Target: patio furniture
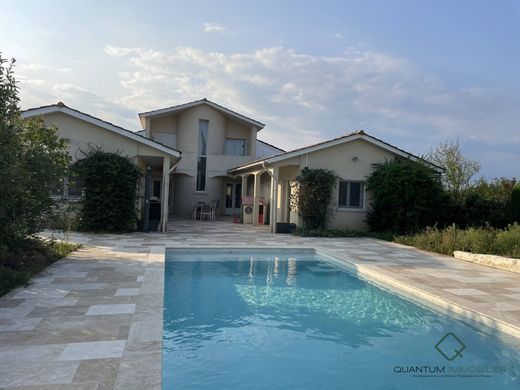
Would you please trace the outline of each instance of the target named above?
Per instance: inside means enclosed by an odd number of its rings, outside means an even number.
[[[216,210],[219,206],[220,204],[220,200],[218,199],[216,199],[211,202],[211,220],[216,220]]]
[[[211,205],[203,203],[200,210],[200,218],[201,222],[206,216],[208,220],[212,220],[213,213],[213,209]]]

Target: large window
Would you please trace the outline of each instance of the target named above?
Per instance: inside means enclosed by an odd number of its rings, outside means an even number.
[[[196,186],[196,191],[206,191],[206,179],[207,141],[209,124],[209,120],[199,120],[199,132],[198,155],[197,169]]]
[[[224,149],[224,154],[227,155],[245,155],[246,153],[246,140],[244,139],[235,139],[227,138],[226,140],[225,138]]]
[[[357,181],[340,181],[339,185],[338,208],[363,208],[364,196],[364,183]]]

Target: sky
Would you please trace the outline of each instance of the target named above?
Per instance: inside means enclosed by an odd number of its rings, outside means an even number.
[[[415,154],[426,154],[443,141],[458,141],[465,155],[482,163],[481,175],[487,178],[520,176],[520,1],[413,0],[305,1],[140,1],[0,1],[0,51],[3,57],[16,58],[16,75],[19,82],[22,109],[61,102],[69,106],[132,130],[141,130],[137,113],[183,103],[205,97],[266,124],[258,138],[288,150],[339,136],[359,129]]]

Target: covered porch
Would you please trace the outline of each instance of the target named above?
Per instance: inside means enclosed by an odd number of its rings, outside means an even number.
[[[299,223],[298,216],[290,207],[290,201],[292,189],[292,181],[298,174],[300,170],[299,162],[291,161],[285,161],[275,164],[269,165],[258,163],[238,168],[229,172],[235,177],[240,178],[242,185],[242,217],[243,224],[258,225],[268,225],[270,233],[277,233],[277,223]]]
[[[180,158],[176,158],[169,156],[158,156],[136,155],[136,164],[144,174],[142,178],[142,190],[139,198],[138,207],[138,213],[144,214],[146,205],[148,202],[149,210],[149,218],[153,221],[158,221],[158,230],[161,232],[167,232],[168,219],[174,203],[174,193],[173,172],[180,161]],[[149,175],[148,184],[147,181],[147,175]],[[148,194],[145,188],[148,187]]]

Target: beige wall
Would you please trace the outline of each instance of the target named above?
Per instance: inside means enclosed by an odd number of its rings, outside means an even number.
[[[284,205],[280,204],[283,192],[282,188],[283,182],[295,177],[303,167],[330,169],[343,180],[365,181],[372,172],[374,163],[382,163],[395,157],[392,153],[363,140],[356,140],[339,145],[327,148],[278,163],[279,167],[279,176],[277,220],[282,222],[283,209]],[[338,209],[338,199],[339,183],[333,191],[333,200],[331,206],[334,212],[329,221],[328,227],[333,228],[360,230],[366,230],[368,227],[365,221],[371,202],[370,192],[365,193],[364,205],[363,209]],[[298,224],[302,223],[296,212],[290,211],[289,216],[289,221]],[[298,167],[286,165],[299,163]]]
[[[360,139],[309,154],[307,161],[308,165],[313,168],[326,168],[334,171],[342,180],[365,181],[369,175],[373,172],[373,164],[378,163],[382,163],[386,160],[392,160],[395,156],[393,153]],[[333,203],[332,206],[335,212],[330,219],[329,226],[335,228],[346,228],[354,230],[366,230],[368,227],[365,220],[371,203],[371,197],[369,192],[365,192],[364,209],[341,209],[337,208],[339,184],[335,187]],[[302,159],[301,164],[306,162]]]
[[[69,153],[74,161],[83,157],[81,151],[87,151],[90,145],[95,145],[101,147],[107,151],[119,151],[128,156],[133,158],[138,155],[154,156],[161,157],[165,155],[153,148],[103,128],[70,116],[64,113],[59,112],[44,115],[44,119],[47,124],[53,124],[57,126],[59,130],[59,137],[68,139]]]
[[[256,131],[255,138],[251,139],[250,126],[238,122],[226,116],[219,111],[207,105],[199,105],[180,112],[151,119],[150,123],[151,137],[158,133],[166,133],[170,132],[176,134],[176,149],[182,152],[182,159],[176,170],[174,196],[175,200],[174,213],[186,216],[190,215],[193,201],[203,201],[208,203],[217,198],[222,202],[218,212],[222,213],[227,169],[252,161],[256,156],[236,156],[224,155],[224,138],[235,138],[246,139],[248,143],[252,142],[256,143]],[[196,179],[199,136],[199,120],[209,120],[207,155],[206,190],[202,192],[196,192]]]

